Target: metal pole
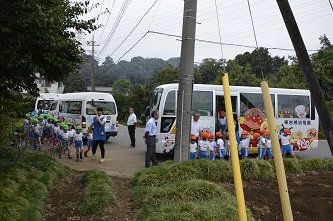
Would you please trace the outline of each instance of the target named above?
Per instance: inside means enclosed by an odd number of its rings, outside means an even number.
[[[276,129],[276,125],[273,108],[269,89],[268,84],[265,80],[261,82],[261,87],[264,104],[265,109],[267,117],[268,123],[272,144],[272,149],[274,157],[274,161],[276,170],[276,174],[278,183],[279,190],[282,209],[284,221],[292,221],[293,219],[287,184],[284,166],[282,157],[280,149],[280,146],[278,138],[278,132]]]
[[[92,68],[91,83],[91,91],[94,92],[95,92],[95,69],[94,60],[95,62],[94,57],[94,47],[95,43],[94,39],[94,35],[93,34],[92,41]]]
[[[303,40],[290,6],[288,0],[277,0],[278,5],[286,26],[298,59],[308,84],[308,86],[312,96],[320,118],[332,155],[333,155],[333,122],[330,118],[330,114],[327,107],[320,85],[316,76],[314,73],[313,67]]]
[[[227,73],[223,73],[225,74],[222,77],[222,81],[224,93],[224,97],[226,110],[227,121],[228,133],[229,133],[230,141],[231,154],[234,177],[235,190],[236,194],[236,198],[238,209],[238,216],[240,221],[246,221],[247,219],[245,203],[243,188],[242,183],[240,167],[238,155],[238,150],[236,140],[236,136],[233,118],[232,106],[230,92],[229,82]]]
[[[197,5],[197,0],[185,0],[184,3],[183,26],[182,37],[181,53],[180,66],[180,78],[178,91],[177,98],[177,109],[176,136],[174,154],[174,162],[180,162],[189,159],[189,150],[191,127],[192,99],[193,90],[194,70],[194,60],[195,38],[196,23]]]

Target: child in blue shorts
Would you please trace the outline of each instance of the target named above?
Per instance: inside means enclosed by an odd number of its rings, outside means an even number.
[[[251,141],[251,138],[249,133],[247,132],[249,131],[243,130],[242,133],[240,141],[241,153],[242,159],[246,159],[248,156],[248,148]]]
[[[198,143],[199,153],[199,155],[201,159],[207,159],[207,150],[209,150],[209,141],[207,140],[209,136],[209,134],[205,132],[203,132],[202,135],[202,141],[201,139]]]
[[[293,151],[292,147],[290,143],[290,135],[291,133],[289,129],[285,128],[284,130],[284,134],[279,136],[280,141],[281,139],[282,150],[282,154],[285,159],[286,155],[286,154],[290,153],[294,159],[295,157],[296,159],[296,156],[294,152]]]
[[[34,142],[34,148],[40,150],[41,148],[41,138],[40,129],[38,125],[38,120],[35,118],[33,118],[32,121],[33,132]]]
[[[216,139],[217,137],[216,143],[218,155],[220,159],[224,159],[225,155],[224,142],[222,138],[222,134],[221,132],[217,132],[216,135]]]
[[[270,138],[270,133],[267,129],[267,131],[265,131],[266,138],[265,149],[265,156],[266,160],[270,160],[272,156],[272,144]]]
[[[209,160],[215,160],[215,154],[217,153],[216,148],[216,142],[214,140],[214,135],[213,133],[209,133]]]
[[[260,159],[264,159],[265,157],[265,153],[264,155],[265,150],[266,136],[266,130],[262,130],[264,131],[261,131],[261,136],[260,136],[256,139],[258,139],[258,158]]]
[[[193,133],[191,136],[190,151],[190,160],[196,160],[197,156],[196,152],[198,151],[196,151],[197,149],[196,137]]]
[[[85,136],[82,132],[82,128],[80,125],[75,128],[77,129],[75,134],[74,135],[74,146],[76,150],[76,161],[79,161],[79,159],[84,159],[83,156],[83,148],[82,150],[83,144],[83,139]]]
[[[84,156],[87,157],[88,157],[87,153],[92,149],[93,145],[93,131],[92,124],[91,124],[87,131],[88,140],[87,145],[88,145],[88,149],[85,151],[84,152]]]
[[[226,120],[227,120],[225,116],[225,112],[223,111],[224,110],[220,111],[219,121],[220,131],[222,133],[224,133],[224,132],[226,129]]]
[[[71,152],[69,148],[69,134],[68,129],[70,128],[66,125],[64,125],[63,128],[62,141],[61,145],[61,149],[65,150],[64,151],[64,155],[67,150],[68,152],[68,158],[71,159],[72,157]],[[62,155],[60,151],[59,158],[62,159]]]

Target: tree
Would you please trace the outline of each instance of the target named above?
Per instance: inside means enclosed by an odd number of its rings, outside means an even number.
[[[81,2],[73,2],[69,0],[56,0],[50,1],[32,0],[26,1],[2,1],[0,17],[0,24],[1,30],[0,41],[1,49],[0,60],[1,64],[0,71],[0,92],[2,96],[8,95],[14,91],[18,91],[26,90],[30,93],[37,94],[38,90],[35,80],[35,73],[38,72],[40,76],[51,81],[58,81],[62,80],[70,73],[77,71],[79,65],[83,60],[81,55],[83,51],[75,37],[75,31],[90,31],[96,28],[94,24],[96,18],[90,19],[86,21],[81,18],[81,16],[88,13],[94,6],[89,6],[89,1]]]
[[[114,82],[113,87],[113,89],[112,89],[114,93],[123,94],[128,95],[130,93],[132,85],[130,81],[126,79],[118,79],[118,80]]]
[[[219,74],[219,70],[222,70],[222,61],[211,58],[205,58],[207,59],[203,59],[199,66],[199,72],[202,78],[202,83],[207,84],[211,84],[216,78]]]
[[[159,85],[171,83],[175,83],[179,82],[179,69],[170,64],[168,64],[168,67],[164,69],[160,70],[153,76],[152,80],[155,86],[159,86]]]
[[[322,44],[321,49],[333,49],[333,46],[330,41],[326,35],[325,33],[324,35],[319,37],[320,42],[321,46]]]
[[[75,73],[71,73],[66,79],[64,83],[65,85],[65,89],[64,89],[66,93],[75,92],[82,92],[86,91],[86,85],[83,77],[81,73],[73,72]]]

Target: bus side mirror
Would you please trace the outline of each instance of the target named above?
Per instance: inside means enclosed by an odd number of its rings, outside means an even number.
[[[150,106],[147,106],[145,110],[145,115],[144,113],[145,117],[145,118],[149,118],[150,116]]]

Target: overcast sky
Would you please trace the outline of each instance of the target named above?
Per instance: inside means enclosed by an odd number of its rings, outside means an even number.
[[[119,45],[133,29],[156,0],[131,0],[117,27],[116,26],[123,3],[129,0],[90,0],[94,4],[99,3],[99,6],[84,18],[96,16],[101,12],[112,8],[111,14],[103,14],[97,23],[103,26],[91,34],[82,35],[78,37],[84,45],[84,49],[88,50],[92,48],[85,44],[91,40],[94,33],[96,43],[100,45],[96,47],[96,55],[101,63],[109,54],[116,61],[122,57],[147,31],[152,31],[175,35],[182,35],[182,21],[184,0],[159,0],[141,22],[135,30],[121,46]],[[318,37],[325,33],[333,43],[333,13],[328,0],[289,0],[291,6],[308,50],[317,50],[320,46]],[[256,33],[259,47],[264,47],[292,49],[292,45],[277,4],[275,0],[250,0]],[[256,46],[253,34],[247,0],[217,0],[218,14],[220,25],[222,42],[251,46]],[[147,58],[155,57],[165,59],[172,57],[179,57],[181,45],[179,38],[149,33],[131,50],[121,60],[129,60],[133,57],[140,56]],[[212,41],[219,42],[219,34],[215,4],[215,0],[198,0],[197,26],[195,38]],[[219,45],[200,42],[196,42],[195,55],[195,62],[199,62],[205,58],[214,58],[218,59],[222,57]],[[254,50],[250,48],[223,45],[224,58],[232,59],[238,54]],[[292,51],[269,50],[272,55],[287,56],[296,54]]]

